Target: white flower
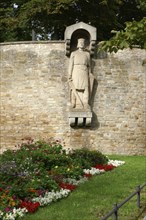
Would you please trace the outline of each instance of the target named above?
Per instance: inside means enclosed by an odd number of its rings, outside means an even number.
[[[85,169],[83,170],[85,174],[89,174],[93,175],[100,174],[105,172],[105,170],[103,170],[97,169],[93,167],[90,169]]]
[[[73,151],[73,149],[71,148],[63,148],[63,151],[64,149],[66,154],[71,154]]]
[[[0,217],[1,219],[4,214],[0,209]]]
[[[24,215],[27,211],[27,209],[25,208],[20,209],[22,208],[15,209],[17,208],[15,208],[11,211],[13,212],[7,213],[3,216],[3,220],[14,220],[19,217],[23,217]],[[1,214],[1,211],[0,213]],[[1,215],[0,216],[1,218]]]
[[[80,179],[79,180],[68,178],[64,178],[63,181],[64,182],[74,185],[78,185],[87,181],[88,181],[88,178],[86,177],[80,177]]]
[[[43,197],[41,196],[31,199],[33,200],[31,201],[38,202],[40,203],[40,206],[44,206],[56,201],[60,199],[68,196],[68,194],[72,191],[65,189],[61,189],[61,190],[56,192],[52,191],[50,192],[46,192],[44,196]]]
[[[126,163],[125,162],[125,161],[114,160],[110,160],[109,159],[108,164],[111,164],[116,167],[120,166]]]

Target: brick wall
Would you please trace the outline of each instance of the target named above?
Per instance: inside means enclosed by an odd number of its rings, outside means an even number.
[[[68,117],[69,109],[69,93],[67,79],[68,59],[64,54],[64,41],[56,42],[22,42],[1,44],[1,85],[0,83],[1,97],[0,101],[1,109],[1,131],[0,136],[1,152],[6,149],[11,148],[20,143],[22,139],[30,137],[38,139],[53,137],[57,139],[61,139],[65,146],[75,148],[86,147],[99,150],[107,154],[125,154],[129,155],[140,154],[146,154],[146,144],[145,144],[146,130],[146,65],[141,66],[143,61],[146,57],[146,51],[136,48],[132,50],[126,49],[115,54],[110,54],[106,57],[99,56],[93,60],[93,72],[96,79],[94,86],[93,96],[91,102],[93,110],[93,118],[92,127],[87,129],[80,128],[76,129],[69,126],[69,121]]]

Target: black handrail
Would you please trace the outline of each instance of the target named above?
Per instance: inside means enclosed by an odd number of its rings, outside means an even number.
[[[138,186],[136,187],[136,191],[133,193],[122,202],[119,204],[116,203],[111,211],[102,218],[101,220],[105,220],[109,218],[110,216],[114,215],[114,220],[118,220],[118,210],[133,197],[137,194],[137,205],[140,209],[140,193],[142,189],[146,186],[146,181],[142,186]]]

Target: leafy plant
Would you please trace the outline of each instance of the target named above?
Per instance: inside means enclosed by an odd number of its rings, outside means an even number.
[[[75,159],[83,168],[88,168],[94,166],[98,164],[106,164],[108,160],[106,156],[105,156],[100,152],[95,150],[93,151],[87,150],[89,149],[83,148],[85,149],[78,149],[74,150],[72,154],[71,153],[71,158]]]
[[[126,26],[124,30],[118,31],[112,31],[113,34],[115,34],[109,41],[105,41],[101,42],[101,50],[103,50],[111,52],[116,52],[120,49],[129,48],[127,47],[132,48],[136,45],[137,45],[141,48],[146,49],[146,17],[144,17],[141,21],[125,22]]]

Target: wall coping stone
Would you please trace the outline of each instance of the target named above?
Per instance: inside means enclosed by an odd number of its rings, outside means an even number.
[[[55,44],[59,43],[60,45],[60,43],[64,44],[66,42],[63,40],[50,40],[48,41],[23,41],[9,42],[4,42],[0,43],[0,46],[9,45],[24,44],[50,44],[55,43]]]

